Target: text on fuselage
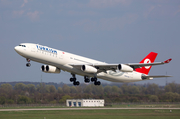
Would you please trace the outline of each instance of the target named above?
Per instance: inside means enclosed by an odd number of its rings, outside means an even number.
[[[57,54],[57,51],[52,49],[53,48],[43,47],[45,46],[36,45],[37,49],[40,50],[41,50],[52,53]]]

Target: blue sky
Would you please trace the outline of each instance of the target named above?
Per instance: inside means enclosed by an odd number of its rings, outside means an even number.
[[[37,43],[83,56],[109,63],[135,63],[139,62],[151,51],[159,53],[158,54],[156,61],[163,61],[169,58],[173,59],[170,64],[152,67],[149,75],[161,75],[166,74],[173,75],[173,77],[166,79],[156,79],[149,81],[143,81],[137,83],[155,83],[160,85],[164,85],[166,81],[180,83],[179,73],[180,49],[180,0],[100,0],[41,0],[0,0],[0,67],[0,82],[9,81],[30,81],[39,82],[42,74],[43,82],[60,82],[69,83],[70,73],[65,72],[61,72],[61,74],[46,74],[41,72],[40,68],[42,64],[34,62],[31,62],[32,66],[29,68],[25,67],[26,60],[17,54],[14,50],[15,46],[25,42],[32,43]],[[79,81],[83,82],[83,77],[78,76]]]

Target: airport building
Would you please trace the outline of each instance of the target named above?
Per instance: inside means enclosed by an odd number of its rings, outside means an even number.
[[[66,105],[69,107],[104,107],[104,103],[105,103],[104,99],[67,99],[66,101]]]

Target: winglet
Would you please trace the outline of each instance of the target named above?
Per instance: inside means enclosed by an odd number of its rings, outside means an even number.
[[[165,61],[163,62],[165,63],[169,63],[172,59],[171,58]]]

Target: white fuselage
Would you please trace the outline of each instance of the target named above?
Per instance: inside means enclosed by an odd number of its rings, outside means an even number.
[[[109,70],[106,72],[101,72],[96,74],[90,73],[86,73],[80,69],[74,67],[69,64],[85,64],[83,65],[90,64],[106,64],[106,63],[91,59],[73,54],[59,50],[58,50],[37,44],[27,43],[22,43],[25,47],[20,46],[16,46],[15,49],[17,53],[24,57],[33,61],[45,64],[54,66],[59,68],[62,70],[69,72],[73,74],[77,74],[83,76],[93,77],[95,76],[98,78],[114,82],[129,82],[142,81],[142,77],[141,79],[142,74],[135,71],[131,72],[122,72],[118,70],[116,72],[111,70]]]

